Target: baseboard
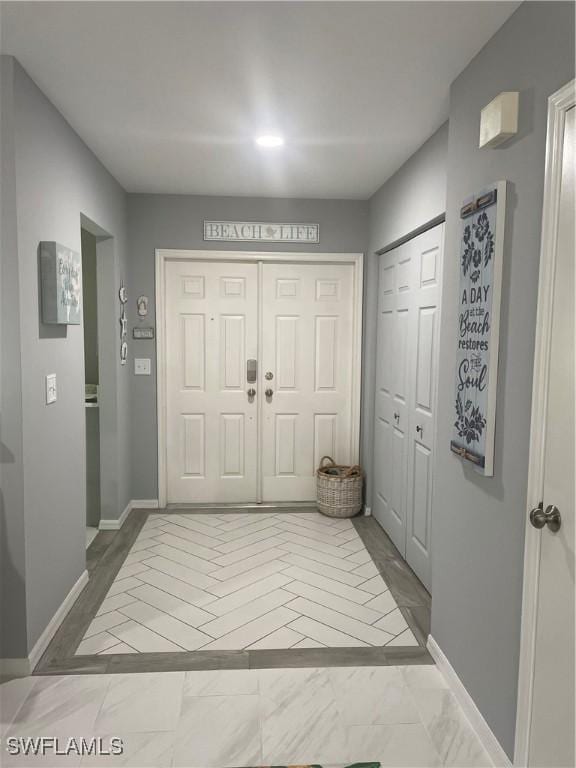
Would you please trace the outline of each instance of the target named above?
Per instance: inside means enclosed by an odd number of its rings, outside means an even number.
[[[429,635],[427,643],[428,650],[436,663],[438,669],[443,676],[451,691],[461,707],[465,715],[493,764],[499,768],[507,768],[513,765],[470,695],[445,655],[431,635]]]
[[[159,509],[159,499],[133,499],[130,503],[132,509]]]
[[[105,531],[108,530],[117,530],[121,528],[132,508],[133,501],[129,501],[125,508],[118,519],[101,519],[99,525],[99,530]]]
[[[88,582],[88,572],[85,570],[73,586],[34,645],[27,658],[11,659],[0,659],[0,673],[7,676],[20,677],[30,675],[81,592]]]

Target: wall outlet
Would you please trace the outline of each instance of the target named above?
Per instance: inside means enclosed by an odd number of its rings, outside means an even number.
[[[57,398],[57,381],[56,374],[50,374],[46,376],[45,382],[46,392],[46,404],[50,404],[56,402]]]
[[[151,358],[135,358],[134,363],[134,375],[151,375]]]

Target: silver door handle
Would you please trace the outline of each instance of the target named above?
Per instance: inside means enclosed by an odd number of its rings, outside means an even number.
[[[398,412],[394,412],[393,414],[395,421],[399,422],[400,414]]]
[[[561,526],[561,516],[560,512],[556,506],[550,504],[544,511],[542,501],[540,504],[530,512],[530,522],[535,528],[540,529],[547,525],[552,532],[557,532]]]
[[[253,402],[254,398],[256,395],[256,391],[254,388],[250,388],[247,392],[249,402]]]
[[[268,388],[265,390],[265,394],[266,398],[271,399],[272,399],[274,393],[272,389],[271,388]]]
[[[416,432],[421,434],[421,435],[423,434],[423,430],[422,426],[418,425],[416,427]]]

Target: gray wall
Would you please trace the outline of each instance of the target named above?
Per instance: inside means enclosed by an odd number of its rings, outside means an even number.
[[[570,3],[524,2],[457,79],[451,88],[448,171],[446,247],[441,328],[438,436],[433,522],[433,590],[432,633],[508,754],[512,757],[515,728],[530,418],[548,96],[574,77],[574,5]],[[449,451],[453,412],[457,303],[459,209],[465,197],[500,178],[510,180],[503,281],[494,478],[483,478]],[[497,150],[478,150],[479,110],[502,90],[520,90],[520,130],[518,136]]]
[[[368,204],[363,201],[271,199],[151,195],[129,195],[128,206],[131,310],[137,295],[144,294],[150,297],[148,324],[155,323],[154,300],[155,248],[235,250],[247,249],[269,251],[365,252],[368,223]],[[132,456],[132,499],[153,499],[158,497],[157,465],[156,371],[154,366],[155,341],[129,341],[131,382],[132,422],[131,442]],[[320,244],[301,246],[294,244],[271,245],[266,243],[245,244],[207,243],[203,242],[203,220],[248,220],[317,222],[320,226]],[[133,377],[133,356],[153,358],[153,371],[150,377]]]
[[[25,563],[21,563],[22,551],[15,552],[14,569],[25,576],[27,624],[26,647],[10,647],[10,656],[26,656],[85,568],[85,437],[83,326],[45,326],[40,322],[38,288],[38,245],[41,240],[55,240],[79,252],[81,247],[81,213],[114,237],[113,269],[118,279],[125,266],[125,193],[16,62],[8,58],[7,67],[12,68],[14,147],[17,206],[17,277],[10,287],[21,286],[20,322],[22,415],[21,426],[24,482],[23,501],[14,497],[6,514],[8,520],[24,520],[26,544]],[[118,364],[111,386],[113,397],[125,415],[115,428],[118,434],[116,516],[127,503],[130,468],[123,431],[127,436],[127,374]],[[58,402],[45,406],[45,374],[56,373],[58,381]],[[117,326],[108,343],[117,351]],[[110,307],[116,312],[117,299],[110,295]]]
[[[26,644],[25,556],[24,507],[24,485],[22,443],[22,390],[20,356],[20,312],[16,214],[16,178],[14,148],[13,77],[13,59],[0,57],[0,246],[0,611],[3,618],[0,622],[0,658],[18,658]]]
[[[446,205],[446,165],[447,159],[448,125],[444,124],[370,199],[369,243],[365,264],[363,376],[363,393],[361,458],[366,470],[366,502],[369,507],[372,503],[372,458],[373,454],[375,378],[377,333],[376,329],[377,315],[378,259],[376,251],[406,235],[445,211]]]

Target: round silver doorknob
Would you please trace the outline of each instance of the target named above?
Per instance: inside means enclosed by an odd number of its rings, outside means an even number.
[[[542,503],[539,506],[531,510],[530,515],[530,522],[535,528],[540,529],[547,525],[552,532],[557,532],[561,526],[561,517],[560,512],[556,506],[550,504],[544,511]]]
[[[272,398],[273,394],[273,390],[270,388],[269,388],[265,390],[265,396],[268,398]]]

